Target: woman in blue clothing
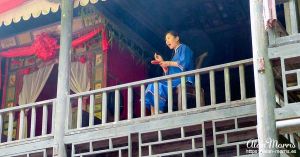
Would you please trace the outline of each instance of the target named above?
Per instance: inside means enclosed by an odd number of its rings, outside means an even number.
[[[165,38],[166,44],[170,49],[174,50],[173,58],[169,61],[164,61],[164,59],[159,55],[155,53],[154,57],[157,62],[159,62],[160,66],[162,67],[165,74],[166,75],[174,74],[186,71],[192,70],[194,69],[193,54],[192,50],[187,46],[185,44],[181,44],[180,41],[178,33],[177,33],[173,31],[170,31],[166,33]],[[159,101],[159,112],[161,113],[165,111],[166,107],[166,101],[168,96],[167,91],[167,81],[161,81],[158,83]],[[145,103],[147,108],[151,110],[151,115],[155,114],[154,113],[154,86],[153,84],[149,84],[145,92]],[[174,88],[178,86],[181,82],[180,78],[177,78],[172,80],[172,87]],[[186,81],[192,83],[190,84],[194,84],[194,77],[190,76],[186,77]]]

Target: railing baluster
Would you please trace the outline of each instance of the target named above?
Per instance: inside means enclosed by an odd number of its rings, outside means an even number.
[[[246,94],[245,79],[245,73],[244,66],[245,65],[241,64],[239,66],[239,72],[240,84],[240,88],[241,100],[245,100],[246,98]]]
[[[78,101],[77,116],[77,128],[81,128],[82,126],[82,97],[78,97]]]
[[[48,119],[47,121],[48,117],[48,109],[46,104],[43,105],[43,110],[42,125],[42,135],[46,135],[47,131],[47,123]]]
[[[218,152],[217,149],[218,151],[217,147],[216,132],[216,128],[215,121],[212,121],[213,133],[213,139],[214,151],[215,157],[218,157]],[[204,136],[203,138],[205,138]]]
[[[297,12],[296,0],[289,0],[289,10],[290,16],[291,30],[291,34],[297,34],[298,32],[298,16],[297,14],[298,10]]]
[[[23,112],[25,112],[23,108],[20,112],[20,116],[19,129],[19,140],[24,138],[24,129],[25,131],[24,125],[24,121],[25,113]]]
[[[290,142],[294,145],[295,145],[295,141],[293,133],[291,133],[289,134]]]
[[[52,104],[52,122],[51,129],[51,133],[54,134],[55,118],[55,113],[56,107],[56,103],[55,102],[57,101],[53,101]],[[68,109],[68,104],[67,107]]]
[[[211,105],[215,105],[216,103],[216,98],[215,83],[215,75],[214,70],[210,70],[209,72],[210,82],[210,93],[211,101]]]
[[[109,140],[109,149],[113,149],[113,143],[111,137]]]
[[[72,119],[73,115],[73,110],[71,102],[71,98],[68,98],[68,101],[66,106],[67,106],[66,110],[68,111],[66,111],[67,115],[66,114],[67,121],[65,123],[65,130],[68,130],[73,128],[74,127],[76,126],[73,126],[72,121],[73,117]]]
[[[143,83],[141,86],[141,118],[144,117],[145,117],[145,86]]]
[[[132,119],[133,113],[133,94],[132,87],[128,87],[128,120]]]
[[[115,107],[115,111],[114,114],[115,112],[114,118],[115,122],[118,122],[120,119],[120,92],[117,88],[117,90],[115,90],[115,105],[114,103]]]
[[[90,95],[90,99],[89,114],[89,127],[93,126],[94,124],[94,106],[95,104],[94,97],[95,99],[94,94],[92,94]]]
[[[192,149],[193,149],[197,148],[195,146],[195,138],[192,138]]]
[[[300,149],[300,140],[297,140],[298,149]]]
[[[89,142],[89,152],[93,152],[94,148],[93,147],[93,142]]]
[[[159,91],[158,87],[158,83],[156,80],[154,83],[154,112],[156,116],[158,114],[159,106],[159,98],[158,89]]]
[[[13,129],[13,120],[14,122],[13,112],[11,111],[9,112],[9,116],[8,131],[8,135],[7,139],[8,143],[10,141],[12,141]]]
[[[159,142],[162,141],[162,131],[160,130],[157,131],[158,135],[158,140]]]
[[[300,86],[300,72],[299,70],[296,74],[297,78],[297,82],[298,84],[296,85]]]
[[[118,152],[118,157],[122,157],[122,151],[120,149]]]
[[[108,93],[104,92],[102,94],[102,124],[105,124],[107,121],[107,94]]]
[[[282,91],[283,89],[284,101],[284,105],[287,105],[288,103],[287,87],[286,75],[285,71],[286,71],[285,65],[286,67],[285,62],[285,58],[281,57],[283,58],[280,58],[281,65],[282,83],[283,88]]]
[[[206,137],[205,128],[205,124],[203,121],[201,125],[202,127],[202,139],[203,153],[203,157],[206,157],[207,154],[206,149]]]
[[[3,121],[3,118],[1,113],[0,115],[0,137],[2,137]],[[2,138],[0,138],[0,144],[2,142]]]
[[[31,123],[30,134],[30,138],[36,137],[35,136],[36,122],[36,110],[35,106],[32,107],[31,116]]]
[[[75,155],[75,151],[76,153],[75,148],[77,147],[74,146],[74,142],[71,147],[72,147],[71,152],[72,155],[70,156],[74,157]]]
[[[225,89],[225,93],[226,103],[229,103],[231,100],[231,96],[230,81],[230,75],[229,68],[227,67],[225,67],[224,71],[224,75]]]
[[[148,148],[149,156],[152,156],[152,145],[149,145]]]
[[[200,75],[198,72],[195,76],[195,83],[196,97],[196,108],[198,108],[202,106],[204,106],[204,104],[201,104],[201,98],[202,100],[201,95],[201,80]]]
[[[141,133],[138,133],[138,148],[139,146],[138,151],[138,155],[139,157],[142,156],[142,140]]]
[[[43,157],[47,157],[47,153],[45,148],[43,151]]]
[[[239,144],[235,145],[237,146],[237,156],[240,156],[240,145]]]
[[[173,93],[172,89],[173,91],[172,86],[172,79],[168,79],[167,81],[168,85],[168,113],[174,112],[173,111]]]
[[[185,76],[181,76],[181,91],[182,95],[181,93],[182,106],[182,110],[186,110],[187,108],[187,104],[186,89],[186,80]]]
[[[133,155],[132,150],[132,142],[133,144],[132,138],[132,134],[129,134],[128,137],[128,156],[131,157]]]

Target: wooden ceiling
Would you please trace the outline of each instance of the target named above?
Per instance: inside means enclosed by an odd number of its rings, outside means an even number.
[[[181,35],[182,42],[190,46],[197,55],[208,51],[207,65],[212,65],[251,57],[251,37],[249,17],[249,0],[107,0],[105,1],[99,1],[95,5],[107,18],[113,22],[130,38],[141,46],[152,55],[155,50],[167,56],[172,56],[165,44],[164,37],[165,32],[170,29],[178,31]],[[0,36],[4,38],[18,33],[48,24],[59,21],[60,17],[60,13],[54,13],[31,20],[31,22],[22,21],[16,24],[1,28]],[[75,16],[78,16],[79,9],[74,9]]]
[[[167,47],[165,46],[164,37],[165,32],[169,30],[175,30],[180,33],[184,43],[188,45],[194,50],[197,55],[207,51],[212,55],[220,51],[225,49],[239,55],[238,59],[248,58],[249,54],[243,55],[243,53],[249,53],[251,49],[251,38],[249,16],[249,0],[109,0],[98,6],[104,13],[107,17],[115,22],[120,26],[122,25],[138,36],[135,40],[143,42],[143,46],[150,51],[155,51],[164,52],[168,51]],[[232,59],[230,61],[235,60],[234,54],[229,54],[231,52],[227,52]],[[239,53],[233,52],[239,50],[244,51]],[[239,46],[243,46],[245,48],[240,48]],[[224,59],[220,59],[220,61],[224,61]],[[132,37],[135,35],[129,35]],[[168,56],[170,53],[166,53]]]

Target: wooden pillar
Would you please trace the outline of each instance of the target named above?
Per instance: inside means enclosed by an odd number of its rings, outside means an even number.
[[[73,7],[73,0],[61,0],[61,26],[60,47],[59,58],[58,75],[57,96],[56,105],[55,118],[54,139],[53,156],[62,157],[66,157],[66,151],[64,143],[65,121],[67,118],[66,108],[68,107],[68,97],[70,89],[69,87],[70,71],[70,62],[72,47],[71,48],[72,34],[72,29]]]
[[[268,43],[267,33],[264,26],[263,11],[263,0],[250,0],[250,6],[251,28],[252,36],[253,58],[254,68],[255,84],[256,98],[257,120],[257,130],[260,154],[258,155],[261,157],[279,157],[279,154],[273,153],[276,149],[272,146],[269,147],[269,144],[266,142],[270,142],[270,140],[277,140],[277,136],[275,124],[275,115],[274,111],[275,105],[275,94],[274,77],[272,72],[272,68],[268,57],[268,53],[267,49]]]

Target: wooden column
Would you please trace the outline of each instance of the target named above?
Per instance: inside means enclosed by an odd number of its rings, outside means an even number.
[[[250,0],[250,9],[251,25],[252,39],[254,71],[255,81],[256,100],[257,118],[257,130],[259,145],[260,157],[279,157],[279,154],[272,153],[272,152],[276,150],[273,146],[269,147],[267,143],[271,140],[277,140],[277,137],[275,123],[275,116],[274,112],[275,104],[275,92],[274,79],[270,62],[267,49],[268,43],[267,33],[264,26],[263,11],[263,0]],[[269,150],[271,153],[265,153]]]
[[[53,156],[60,157],[66,157],[66,151],[64,143],[65,121],[67,118],[66,108],[68,107],[68,97],[70,89],[69,85],[70,75],[69,77],[70,71],[70,62],[72,47],[71,48],[72,34],[72,29],[73,7],[73,0],[61,0],[61,27],[60,46],[59,59],[58,74],[57,97],[55,118],[54,139]]]

